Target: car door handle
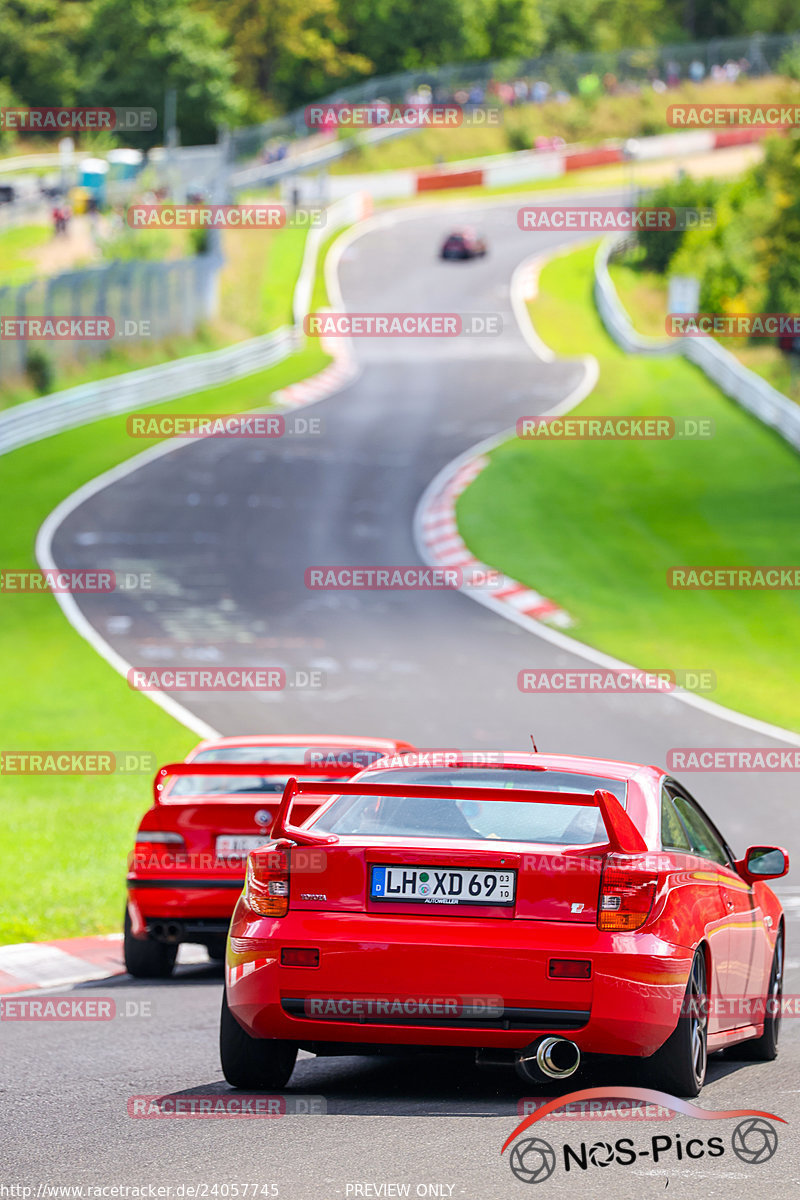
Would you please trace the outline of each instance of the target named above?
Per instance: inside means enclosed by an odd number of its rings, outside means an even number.
[[[727,898],[726,903],[728,909],[733,909],[734,907],[734,902]]]

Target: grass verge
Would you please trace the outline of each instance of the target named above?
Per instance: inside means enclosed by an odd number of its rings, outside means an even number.
[[[123,911],[125,867],[137,821],[149,803],[151,779],[144,775],[78,776],[3,776],[0,816],[0,943],[118,931]],[[0,594],[0,656],[5,668],[6,687],[2,702],[3,750],[135,750],[154,754],[159,760],[180,759],[198,739],[140,693],[136,692],[69,626],[51,595]],[[4,499],[16,518],[5,523],[0,538],[0,562],[5,570],[35,569],[33,546],[38,527],[57,504],[85,482],[144,449],[151,442],[128,438],[123,415],[55,436],[3,457]],[[275,390],[318,371],[328,360],[315,345],[259,374],[158,406],[158,412],[236,412],[265,405]]]
[[[531,314],[539,335],[558,353],[568,357],[577,347],[598,357],[601,375],[594,393],[575,410],[583,415],[620,414],[712,418],[716,435],[704,441],[565,441],[548,443],[510,439],[490,455],[490,465],[461,496],[457,512],[460,532],[476,556],[558,601],[576,620],[573,637],[645,668],[711,668],[717,675],[717,688],[710,698],[737,710],[799,730],[800,720],[794,663],[800,596],[794,592],[676,591],[667,587],[666,574],[671,566],[791,564],[800,559],[800,458],[786,443],[724,397],[694,366],[679,358],[661,359],[623,354],[606,334],[591,300],[593,245],[555,260],[544,268]]]
[[[0,231],[0,287],[13,286],[27,281],[35,271],[36,263],[36,252],[52,239],[52,232],[46,225],[23,225]]]

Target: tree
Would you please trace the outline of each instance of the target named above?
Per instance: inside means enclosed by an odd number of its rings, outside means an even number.
[[[94,0],[82,58],[81,102],[88,105],[108,105],[155,108],[159,115],[159,130],[149,139],[151,143],[163,140],[164,90],[174,88],[177,94],[177,120],[184,143],[214,142],[218,125],[235,123],[243,110],[243,97],[234,84],[235,64],[232,53],[224,47],[224,34],[210,14],[193,9],[182,0]]]
[[[347,31],[340,18],[336,0],[228,0],[229,42],[237,63],[237,81],[250,95],[252,104],[254,98],[276,101],[283,106],[296,105],[331,91],[337,81],[372,72],[373,64],[365,54],[346,48]]]
[[[4,80],[21,103],[26,106],[59,106],[73,104],[79,85],[78,50],[90,20],[89,5],[83,0],[0,0],[0,80]]]

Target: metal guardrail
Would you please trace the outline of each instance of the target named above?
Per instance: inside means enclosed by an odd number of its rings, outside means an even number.
[[[40,399],[19,405],[0,414],[0,454],[99,419],[151,406],[163,400],[173,400],[204,388],[228,382],[262,369],[286,357],[293,349],[293,331],[287,326],[267,335],[221,350],[181,359],[68,389]]]
[[[630,353],[665,355],[680,353],[697,365],[728,396],[763,423],[774,430],[796,449],[800,449],[800,407],[758,375],[744,366],[735,356],[711,337],[671,339],[648,337],[635,330],[619,298],[608,270],[608,263],[612,254],[622,243],[627,235],[615,235],[603,240],[595,257],[594,268],[594,294],[595,302],[606,329],[621,348]]]
[[[324,238],[362,217],[364,210],[363,196],[354,194],[329,207],[325,227],[311,231],[294,293],[293,316],[296,326],[285,326],[271,333],[213,352],[184,358],[82,385],[18,405],[0,413],[0,455],[53,435],[110,416],[133,411],[253,374],[289,356],[298,344],[304,315],[311,300],[317,257]]]

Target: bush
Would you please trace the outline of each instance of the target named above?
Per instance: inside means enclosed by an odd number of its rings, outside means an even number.
[[[715,208],[722,188],[714,179],[696,179],[687,176],[656,188],[641,203],[640,207],[659,207],[705,209]],[[638,241],[643,251],[642,267],[662,274],[666,273],[674,257],[680,249],[687,231],[675,230],[651,230],[638,233]]]
[[[508,127],[506,134],[506,139],[509,150],[513,152],[525,151],[531,149],[531,140],[528,131],[522,126],[517,125]]]
[[[28,352],[26,363],[26,374],[39,395],[43,395],[52,391],[54,387],[55,371],[51,360],[41,349],[33,349]]]

